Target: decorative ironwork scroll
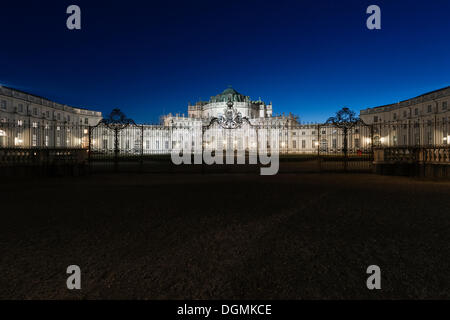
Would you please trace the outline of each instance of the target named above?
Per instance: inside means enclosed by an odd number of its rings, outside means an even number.
[[[224,110],[224,114],[217,118],[213,118],[211,122],[211,124],[215,122],[217,122],[222,128],[227,129],[236,129],[241,127],[244,122],[250,123],[246,117],[242,117],[242,113],[238,112],[236,108],[234,108],[234,104],[232,101],[228,101],[227,106]]]
[[[119,109],[113,109],[112,111],[107,118],[105,118],[99,123],[106,125],[108,128],[121,130],[125,128],[130,125],[136,125],[134,121],[132,119],[126,118],[125,114]]]

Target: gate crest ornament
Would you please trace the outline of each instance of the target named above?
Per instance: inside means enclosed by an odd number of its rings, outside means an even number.
[[[243,118],[241,113],[236,110],[237,109],[233,107],[234,103],[232,101],[228,101],[227,106],[224,110],[224,115],[221,115],[218,119],[217,117],[217,121],[222,128],[229,129],[235,129],[241,127],[243,123]]]
[[[100,123],[106,125],[108,128],[113,129],[117,129],[121,130],[130,125],[136,125],[134,121],[132,119],[126,118],[125,114],[119,109],[113,109],[109,116],[108,117],[103,119]]]

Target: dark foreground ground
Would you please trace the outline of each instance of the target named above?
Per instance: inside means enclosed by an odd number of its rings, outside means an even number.
[[[111,174],[72,178],[52,178],[30,181],[4,180],[0,185],[0,298],[37,299],[67,298],[74,299],[121,298],[167,299],[219,299],[386,298],[450,298],[450,183],[421,181],[405,178],[357,174],[282,174],[272,177],[254,175],[149,174],[139,175]],[[80,265],[82,272],[82,291],[74,292],[66,289],[66,267],[72,264]],[[366,267],[372,264],[380,265],[382,272],[382,291],[369,291],[366,287]]]

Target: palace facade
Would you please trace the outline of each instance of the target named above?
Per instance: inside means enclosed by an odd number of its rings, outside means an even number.
[[[130,122],[116,130],[111,124],[115,121],[105,121],[100,112],[60,104],[38,96],[0,85],[0,148],[86,148],[90,147],[92,151],[100,153],[114,152],[117,146],[121,154],[169,154],[173,149],[194,152],[205,149],[254,151],[276,149],[285,154],[291,153],[340,152],[344,148],[346,136],[346,147],[349,152],[361,153],[369,150],[374,146],[393,146],[446,145],[450,139],[448,130],[450,91],[450,87],[445,88],[394,104],[365,109],[360,112],[362,122],[349,129],[344,136],[343,129],[330,124],[302,124],[296,115],[274,114],[272,104],[260,100],[253,100],[230,87],[206,101],[200,101],[192,105],[188,105],[186,114],[164,115],[159,125],[141,125]]]
[[[15,89],[3,86],[0,86],[0,147],[22,148],[35,147],[87,147],[87,143],[88,133],[87,128],[98,124],[102,118],[101,112],[94,111],[82,108],[73,107],[48,100],[44,98]]]
[[[361,110],[360,117],[366,124],[373,126],[374,134],[374,144],[381,146],[418,146],[441,145],[448,145],[450,139],[449,128],[450,111],[449,107],[450,101],[450,86],[444,88],[420,95],[420,96],[392,104]]]

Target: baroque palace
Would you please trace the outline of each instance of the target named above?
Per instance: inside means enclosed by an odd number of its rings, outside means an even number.
[[[450,87],[445,88],[394,104],[361,110],[360,115],[361,122],[356,126],[349,128],[344,138],[343,129],[331,124],[302,124],[296,115],[277,115],[273,113],[272,104],[250,98],[230,88],[206,101],[200,101],[187,107],[187,115],[171,114],[163,116],[160,125],[139,125],[127,119],[119,111],[104,119],[100,112],[65,105],[50,101],[44,98],[8,87],[0,86],[0,148],[89,148],[97,152],[113,152],[118,148],[122,154],[169,154],[172,150],[177,149],[193,152],[202,148],[252,151],[275,148],[281,153],[339,152],[345,144],[349,152],[363,152],[375,146],[393,146],[446,145],[450,139],[448,130]],[[115,122],[120,124],[120,130],[109,125]]]

